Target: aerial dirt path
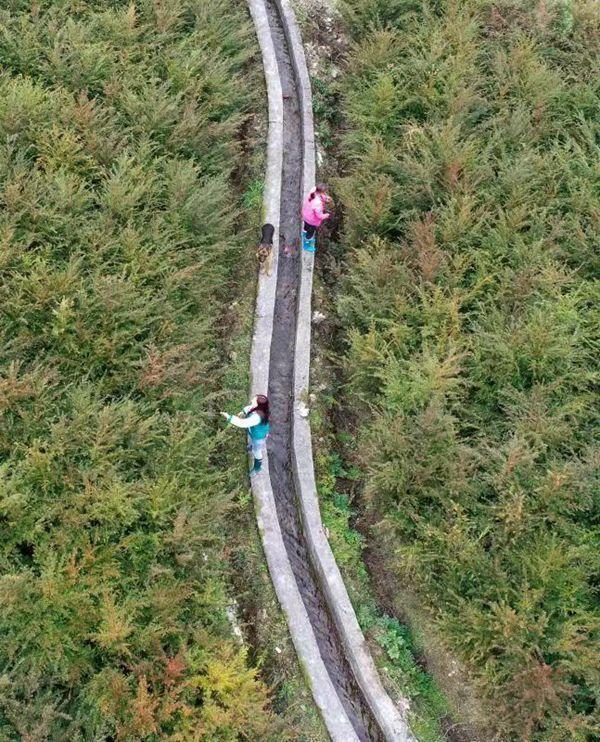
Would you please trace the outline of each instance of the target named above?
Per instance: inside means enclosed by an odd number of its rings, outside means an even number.
[[[252,482],[259,525],[271,576],[290,629],[290,633],[317,704],[332,740],[343,742],[414,742],[403,715],[382,688],[321,525],[310,450],[310,430],[303,439],[298,423],[299,398],[306,391],[310,342],[310,287],[312,283],[312,258],[302,253],[300,215],[304,189],[310,189],[314,175],[314,149],[308,76],[299,72],[301,42],[288,0],[248,0],[260,41],[269,97],[269,136],[265,207],[266,220],[275,226],[273,277],[259,276],[251,374],[253,393],[263,393],[268,386],[271,429],[265,468]]]
[[[310,567],[310,560],[302,531],[293,476],[292,448],[292,425],[294,386],[294,361],[301,251],[300,239],[301,225],[303,144],[300,106],[293,69],[278,11],[271,1],[266,4],[276,54],[283,95],[283,159],[280,212],[278,269],[275,304],[275,319],[272,338],[268,395],[271,409],[271,431],[268,450],[271,483],[285,547],[326,667],[344,707],[361,742],[384,739],[349,667],[337,630],[329,613],[319,585]]]

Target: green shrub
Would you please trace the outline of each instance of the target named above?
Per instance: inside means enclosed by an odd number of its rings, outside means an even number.
[[[236,236],[241,205],[230,181],[240,152],[240,125],[252,109],[248,91],[255,79],[244,71],[253,42],[248,19],[231,0],[126,3],[109,1],[92,3],[8,3],[0,13],[0,308],[0,602],[0,738],[5,739],[270,739],[279,729],[269,708],[269,693],[232,635],[226,613],[229,584],[225,534],[232,496],[231,478],[214,463],[220,457],[214,401],[226,363],[219,353],[222,309],[234,292],[243,236]]]
[[[589,3],[443,2],[411,7],[365,0],[346,11],[354,41],[343,86],[344,111],[350,127],[345,139],[346,169],[339,188],[345,215],[343,236],[347,249],[347,276],[338,297],[338,310],[345,328],[347,392],[364,424],[360,447],[366,475],[364,498],[386,539],[385,548],[399,578],[418,588],[424,606],[436,616],[440,632],[471,669],[490,707],[490,723],[499,739],[532,740],[592,739],[598,732],[598,637],[596,579],[598,569],[597,512],[598,414],[594,389],[598,343],[598,190],[600,98],[597,83],[598,8]]]

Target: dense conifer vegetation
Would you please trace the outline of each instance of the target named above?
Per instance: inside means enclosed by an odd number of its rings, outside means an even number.
[[[368,537],[380,540],[398,582],[416,590],[451,649],[467,663],[490,707],[486,733],[502,740],[588,740],[599,734],[598,513],[598,398],[593,394],[598,368],[600,217],[600,9],[594,0],[501,1],[477,0],[354,0],[344,3],[352,44],[342,92],[347,131],[344,137],[344,176],[338,185],[345,216],[343,239],[348,273],[337,302],[346,340],[347,399],[355,412],[366,507],[378,526]]]
[[[230,183],[240,155],[239,136],[253,88],[263,100],[259,62],[248,78],[244,68],[256,42],[243,5],[232,0],[99,1],[9,0],[0,9],[0,504],[0,739],[269,739],[274,727],[265,688],[232,634],[226,613],[228,580],[224,549],[230,493],[225,473],[209,463],[215,449],[214,397],[225,362],[219,352],[218,323],[233,291],[232,278],[242,245],[235,222],[240,205]]]

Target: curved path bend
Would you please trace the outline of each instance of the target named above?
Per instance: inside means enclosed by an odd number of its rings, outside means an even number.
[[[329,734],[335,742],[413,741],[403,712],[395,707],[381,684],[322,527],[315,483],[309,424],[305,416],[310,362],[310,333],[313,256],[302,251],[300,213],[303,196],[315,183],[315,154],[310,86],[300,35],[288,0],[248,0],[260,43],[268,90],[269,122],[264,209],[266,221],[275,227],[272,276],[259,275],[251,365],[252,394],[268,392],[271,409],[271,434],[263,472],[252,483],[259,527],[273,583],[287,620],[294,646]]]

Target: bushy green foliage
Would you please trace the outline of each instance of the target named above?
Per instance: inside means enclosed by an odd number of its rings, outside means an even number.
[[[363,423],[363,462],[367,469],[366,498],[386,526],[388,552],[399,577],[418,589],[437,619],[444,636],[471,667],[494,708],[492,723],[500,739],[532,740],[590,739],[599,732],[597,700],[600,666],[598,608],[598,399],[593,390],[597,381],[600,142],[600,9],[590,1],[524,3],[514,0],[422,3],[417,9],[367,0],[346,3],[354,37],[343,93],[349,129],[345,143],[348,173],[338,184],[345,211],[344,236],[349,258],[348,278],[337,303],[346,331],[349,393]]]
[[[239,205],[230,183],[241,150],[236,138],[251,103],[244,65],[255,47],[244,9],[230,0],[167,0],[159,2],[14,2],[0,9],[0,307],[0,687],[0,738],[5,739],[268,739],[274,729],[266,690],[231,634],[227,618],[227,572],[223,541],[230,496],[226,478],[212,462],[216,448],[214,398],[224,362],[219,355],[218,321],[233,290],[232,277],[242,246],[235,233]]]
[[[319,435],[319,452],[316,456],[319,497],[323,521],[337,563],[340,567],[362,630],[381,650],[376,658],[379,669],[385,676],[386,685],[394,690],[398,698],[408,699],[410,706],[409,714],[411,730],[420,742],[438,742],[444,737],[440,721],[449,715],[447,703],[432,677],[417,663],[413,638],[407,627],[383,613],[376,603],[364,559],[365,540],[354,526],[355,514],[349,494],[337,490],[338,482],[357,483],[361,474],[354,466],[348,466],[339,453],[326,453],[322,428],[313,428],[313,433]],[[334,444],[334,432],[327,443]]]

